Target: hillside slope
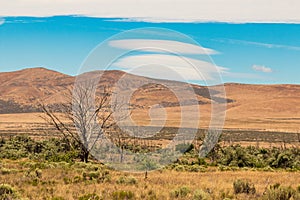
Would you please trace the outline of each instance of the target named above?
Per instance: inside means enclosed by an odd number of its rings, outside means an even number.
[[[166,80],[157,80],[145,77],[130,74],[120,71],[113,70],[111,71],[97,71],[88,73],[81,75],[91,78],[97,78],[101,76],[99,87],[105,86],[113,90],[118,86],[123,95],[130,95],[130,102],[134,108],[133,117],[138,123],[145,124],[149,124],[150,119],[149,114],[150,110],[160,109],[164,108],[167,113],[170,126],[177,126],[180,124],[181,110],[178,98],[172,89],[182,94],[183,98],[180,100],[181,106],[185,106],[191,113],[196,112],[200,109],[200,127],[208,127],[210,120],[212,98],[216,102],[227,101],[227,108],[225,126],[227,128],[275,129],[288,129],[299,130],[300,114],[300,85],[261,85],[239,84],[235,83],[225,84],[226,99],[218,98],[218,94],[217,87],[211,88],[211,97],[207,87]],[[76,77],[69,76],[61,73],[43,68],[34,68],[11,72],[0,73],[0,114],[39,112],[38,102],[42,101],[48,104],[56,104],[66,100],[65,95],[67,91],[71,89]],[[194,88],[195,99],[188,95],[184,95],[189,88]],[[156,121],[162,120],[158,114]],[[126,80],[122,82],[118,80]]]

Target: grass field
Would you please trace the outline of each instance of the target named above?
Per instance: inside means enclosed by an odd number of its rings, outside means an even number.
[[[298,147],[284,148],[274,147],[270,149],[262,147],[243,147],[238,145],[220,146],[214,150],[204,159],[199,159],[196,149],[187,152],[173,164],[167,165],[155,171],[149,171],[146,178],[145,169],[140,173],[119,172],[92,159],[89,163],[80,162],[76,153],[72,150],[64,149],[62,141],[58,139],[51,139],[43,141],[31,139],[27,137],[14,137],[9,139],[1,138],[0,143],[0,200],[19,199],[48,199],[52,200],[73,199],[83,200],[94,199],[153,199],[228,199],[300,200],[300,153]]]
[[[0,158],[0,200],[19,199],[30,199],[62,200],[76,199],[80,200],[97,199],[163,199],[228,199],[300,200],[300,172],[297,168],[273,167],[238,167],[232,162],[225,167],[219,164],[207,165],[193,164],[186,156],[172,167],[168,167],[148,173],[146,180],[144,173],[119,172],[109,168],[93,160],[89,163],[83,163],[76,159],[72,161],[60,161],[65,159],[63,151],[58,157],[50,150],[55,146],[41,143],[47,147],[42,157],[34,154],[24,155],[24,149],[20,150],[18,141],[6,145],[11,149],[4,148],[0,154],[4,157]],[[278,152],[283,151],[287,148],[299,149],[300,134],[296,131],[286,131],[274,130],[229,128],[224,129],[219,145],[223,147],[239,144],[243,147],[252,146],[258,148],[265,148],[269,149],[276,148]],[[0,138],[11,138],[11,136],[18,136],[28,135],[36,141],[42,141],[58,137],[58,133],[45,123],[36,113],[29,114],[0,115]],[[173,138],[177,128],[168,127],[163,129],[154,138],[148,138],[147,142],[155,146],[159,144],[163,146]],[[299,167],[300,160],[291,160],[286,153],[282,157],[276,154],[277,158],[283,163],[285,158]],[[201,141],[206,133],[206,129],[198,129],[196,136]],[[239,191],[238,184],[249,189]],[[7,154],[11,155],[13,159],[6,159]],[[56,157],[60,159],[56,161],[50,161]],[[44,158],[50,154],[51,159]],[[4,145],[0,141],[0,147]],[[238,157],[234,159],[244,159]]]
[[[54,163],[49,162],[45,163],[34,162],[26,159],[16,161],[6,160],[1,160],[0,182],[11,185],[15,189],[19,196],[25,199],[80,199],[83,195],[96,194],[101,199],[200,199],[196,193],[203,193],[204,199],[245,199],[262,199],[269,186],[279,183],[284,187],[290,186],[296,189],[300,184],[300,172],[274,171],[259,171],[253,170],[221,171],[216,167],[208,168],[206,172],[180,172],[173,170],[160,170],[148,173],[148,177],[146,180],[143,173],[139,174],[114,171],[96,163],[77,163],[69,164],[64,162]],[[245,179],[254,184],[256,191],[254,194],[235,194],[233,184],[238,179]],[[97,199],[95,198],[84,198],[87,199]]]

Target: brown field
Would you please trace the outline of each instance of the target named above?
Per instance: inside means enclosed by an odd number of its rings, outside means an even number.
[[[270,171],[255,171],[251,170],[247,171],[243,170],[235,171],[220,171],[216,168],[208,168],[206,172],[180,172],[168,170],[161,170],[148,173],[148,178],[144,180],[144,174],[140,173],[128,173],[109,170],[110,179],[102,183],[96,180],[82,180],[83,171],[87,173],[92,169],[96,167],[102,167],[98,164],[88,164],[78,163],[70,167],[67,163],[56,163],[56,167],[51,167],[51,163],[44,169],[39,169],[40,176],[35,182],[33,177],[26,175],[30,171],[29,167],[32,161],[25,160],[19,161],[1,160],[1,166],[15,172],[11,173],[0,173],[0,182],[12,185],[23,197],[31,199],[51,199],[54,197],[64,197],[64,199],[76,199],[85,194],[95,193],[104,199],[112,199],[112,196],[115,191],[132,191],[134,194],[134,199],[173,199],[171,193],[175,190],[181,187],[186,186],[190,191],[187,196],[180,199],[192,199],[194,191],[201,189],[207,192],[212,199],[221,199],[225,196],[230,198],[239,199],[259,199],[262,195],[268,186],[279,183],[283,186],[291,186],[295,189],[300,183],[300,172]],[[247,179],[254,184],[256,191],[255,195],[234,194],[233,187],[233,182],[238,179]],[[136,181],[129,183],[118,183],[119,177],[128,177]]]
[[[264,147],[268,148],[275,147],[287,148],[292,147],[300,147],[300,131],[293,131],[276,129],[272,130],[266,129],[250,129],[241,128],[243,124],[240,124],[239,128],[235,127],[234,129],[224,126],[222,137],[221,135],[222,146],[237,144],[244,146],[249,146]],[[36,139],[41,140],[53,137],[60,137],[61,135],[51,126],[46,123],[41,117],[44,114],[38,113],[23,113],[19,114],[0,114],[0,137],[6,137],[18,135],[26,135]],[[160,132],[156,137],[141,141],[141,143],[146,143],[154,148],[159,148],[167,146],[174,137],[174,133],[176,133],[177,129],[173,127],[166,127],[160,131]],[[204,138],[206,129],[199,129],[194,137],[199,138]],[[151,133],[151,128],[149,130]]]

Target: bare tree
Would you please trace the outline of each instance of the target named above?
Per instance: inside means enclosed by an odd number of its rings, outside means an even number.
[[[60,104],[55,108],[44,103],[39,103],[44,114],[43,118],[57,130],[61,133],[64,138],[69,144],[72,149],[78,149],[80,153],[80,157],[83,162],[88,162],[90,153],[96,144],[101,138],[115,123],[112,116],[117,104],[111,104],[111,93],[107,87],[98,87],[94,80],[85,81],[76,84],[73,90],[67,88],[67,92],[65,95],[67,102]]]

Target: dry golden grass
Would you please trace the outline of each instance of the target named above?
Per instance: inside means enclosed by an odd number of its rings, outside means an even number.
[[[291,186],[295,189],[300,183],[300,172],[292,172],[278,171],[274,172],[252,171],[220,171],[216,168],[209,168],[207,172],[179,172],[168,170],[161,170],[148,173],[148,178],[144,180],[144,174],[136,173],[128,173],[108,170],[111,178],[109,181],[102,183],[95,180],[82,180],[83,171],[89,172],[93,170],[87,166],[93,167],[102,167],[98,164],[87,164],[79,163],[70,167],[65,163],[56,163],[49,164],[45,169],[41,169],[41,177],[36,185],[33,182],[34,178],[26,176],[26,172],[30,171],[29,166],[32,161],[26,160],[19,161],[1,160],[1,170],[4,168],[14,171],[8,174],[0,174],[0,183],[6,183],[11,185],[17,189],[21,196],[30,199],[51,199],[54,197],[62,197],[65,199],[76,199],[85,194],[95,193],[105,199],[112,199],[112,194],[116,191],[120,191],[124,190],[133,192],[136,199],[146,199],[155,196],[157,197],[152,199],[172,199],[171,192],[181,187],[186,186],[191,191],[188,195],[181,199],[191,199],[195,190],[201,189],[209,193],[212,198],[217,199],[221,199],[222,194],[237,199],[260,199],[267,186],[279,183],[285,186]],[[238,179],[247,179],[254,183],[257,191],[255,195],[234,195],[233,188],[233,182]],[[136,180],[136,184],[118,184],[119,177],[132,177]],[[80,182],[74,182],[76,176],[81,178]],[[102,171],[107,169],[101,169]]]
[[[237,130],[261,130],[281,132],[299,132],[299,121],[300,117],[298,118],[292,115],[288,116],[270,118],[261,116],[243,116],[239,116],[238,112],[233,115],[231,111],[227,111],[227,115],[224,124],[224,129]],[[31,134],[35,133],[40,134],[47,132],[51,127],[40,117],[41,113],[23,113],[19,114],[0,114],[0,134],[9,133],[18,133]],[[137,125],[144,125],[172,127],[179,127],[181,119],[180,116],[180,109],[174,108],[167,108],[166,111],[167,117],[165,121],[160,114],[159,116],[151,115],[152,121],[150,119],[148,110],[135,110],[132,114],[132,118]],[[186,119],[185,127],[198,128],[207,128],[210,122],[209,109],[204,106],[200,106],[200,112],[199,127],[198,125],[198,121],[194,119]],[[186,109],[190,112],[194,112],[198,110],[192,107]],[[153,113],[160,113],[163,111],[158,111],[154,109]]]

